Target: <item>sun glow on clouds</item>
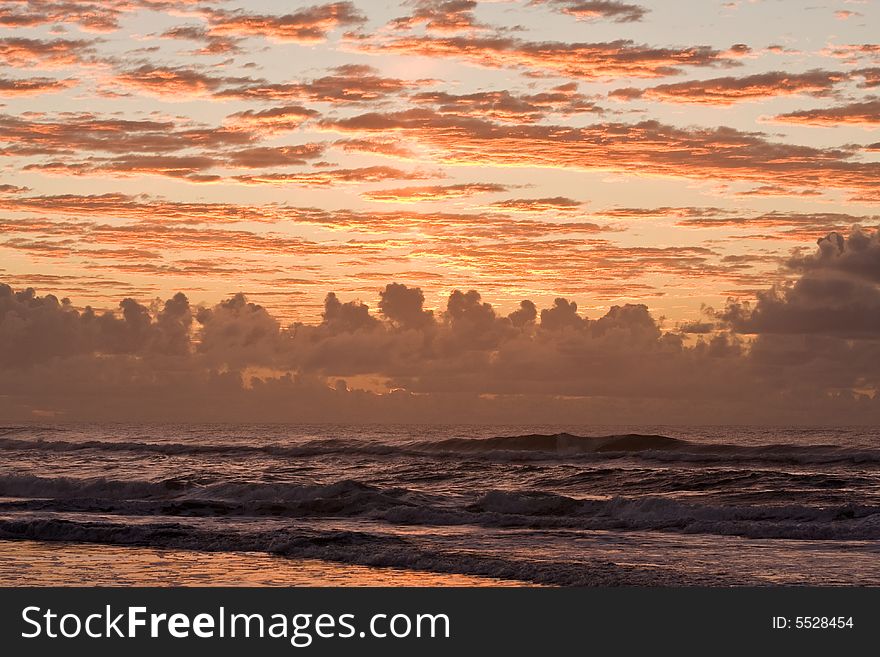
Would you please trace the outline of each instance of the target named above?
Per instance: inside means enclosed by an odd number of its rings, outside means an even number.
[[[270,3],[229,0],[0,1],[0,154],[4,173],[0,191],[0,281],[71,299],[71,307],[115,308],[123,296],[144,303],[182,291],[208,308],[244,290],[283,323],[320,321],[329,291],[379,303],[379,290],[392,280],[417,287],[440,330],[452,330],[451,292],[480,289],[481,302],[506,319],[526,298],[560,316],[566,311],[553,300],[562,296],[599,317],[615,305],[643,302],[666,326],[706,326],[705,307],[724,308],[729,295],[776,313],[779,298],[796,304],[795,292],[767,293],[767,285],[791,286],[803,274],[787,266],[792,251],[859,223],[866,232],[878,224],[880,48],[867,30],[880,19],[870,4],[853,11],[802,12],[796,2],[751,5],[752,27],[733,9],[707,2],[691,17],[670,3],[550,0],[363,2]],[[742,314],[710,322],[711,333],[767,326],[737,305]],[[804,20],[804,39],[792,39],[780,15],[796,13]]]

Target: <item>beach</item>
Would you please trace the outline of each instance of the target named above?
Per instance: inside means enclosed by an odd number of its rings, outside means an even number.
[[[4,585],[52,585],[455,586],[501,585],[620,586],[880,585],[880,477],[873,433],[859,429],[755,429],[727,427],[476,427],[293,425],[55,425],[6,427],[0,439],[0,582]]]
[[[187,550],[169,550],[144,547],[28,541],[0,541],[0,586],[198,586],[249,587],[330,586],[509,586],[516,583],[504,580],[340,564],[311,560],[297,560],[257,553],[222,552],[212,553]]]

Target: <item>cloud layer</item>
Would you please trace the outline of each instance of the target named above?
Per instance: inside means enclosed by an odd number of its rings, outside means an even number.
[[[666,405],[667,411],[654,421],[670,420],[685,406],[703,405],[719,418],[737,418],[743,422],[794,417],[809,422],[832,410],[850,413],[852,421],[876,420],[880,407],[872,398],[880,379],[880,233],[855,229],[847,236],[833,233],[820,240],[816,252],[794,254],[783,266],[801,273],[794,283],[762,292],[754,307],[732,300],[723,311],[709,311],[703,327],[665,327],[641,304],[616,305],[594,317],[583,314],[573,300],[559,297],[546,308],[525,299],[509,314],[500,313],[475,290],[454,290],[441,308],[427,309],[421,289],[392,282],[379,291],[376,312],[358,300],[344,301],[332,292],[325,296],[320,322],[284,325],[268,311],[239,293],[211,306],[193,306],[182,292],[147,306],[128,297],[112,312],[74,308],[68,299],[0,286],[0,385],[6,411],[20,416],[35,411],[80,417],[79,398],[85,391],[102,396],[107,416],[131,412],[131,399],[147,393],[164,415],[176,395],[206,403],[204,397],[218,393],[232,404],[224,417],[247,420],[264,413],[266,419],[328,418],[356,407],[391,413],[386,420],[407,420],[422,412],[439,415],[456,406],[457,421],[506,412],[512,401],[543,419],[548,409],[561,414],[556,421],[576,421],[586,408],[605,417]],[[48,396],[29,386],[42,377],[47,378]],[[139,408],[137,416],[150,416],[149,409]],[[313,406],[304,416],[302,400]]]
[[[3,287],[0,410],[10,416],[149,416],[155,407],[260,419],[305,416],[408,419],[601,418],[707,419],[787,421],[826,412],[873,418],[876,281],[872,277],[880,196],[877,125],[880,48],[871,29],[880,18],[873,6],[805,11],[793,1],[703,3],[686,12],[674,3],[621,0],[317,0],[288,4],[265,0],[0,0],[0,277]]]

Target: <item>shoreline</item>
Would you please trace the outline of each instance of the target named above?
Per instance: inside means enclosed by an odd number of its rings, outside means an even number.
[[[13,540],[1,539],[0,544],[0,587],[145,586],[150,587],[331,587],[335,586],[356,587],[384,586],[407,587],[435,587],[536,586],[532,583],[494,578],[338,563],[316,559],[286,557],[257,552],[211,552],[142,546],[128,546],[58,541]]]

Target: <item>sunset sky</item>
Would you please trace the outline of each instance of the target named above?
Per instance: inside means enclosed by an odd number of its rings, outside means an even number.
[[[715,2],[536,0],[357,2],[122,0],[109,2],[0,0],[0,282],[12,287],[0,305],[23,320],[0,322],[6,366],[26,369],[35,386],[115,357],[114,374],[151,360],[158,337],[127,346],[67,333],[89,306],[132,324],[119,301],[134,298],[150,331],[161,331],[172,295],[185,293],[187,371],[203,377],[234,371],[268,377],[316,377],[327,390],[412,393],[471,392],[483,400],[499,395],[552,395],[554,399],[674,396],[683,403],[704,392],[707,369],[694,361],[715,347],[737,362],[715,373],[731,386],[752,384],[758,356],[767,387],[816,410],[815,399],[871,408],[880,373],[874,364],[880,327],[880,243],[877,236],[880,169],[880,6],[867,0],[807,3],[782,0]],[[599,385],[549,366],[550,353],[567,363],[561,343],[581,354],[595,349],[609,371],[628,370],[600,340],[599,318],[636,317],[655,355],[675,341],[678,356],[660,355],[656,368]],[[22,393],[22,374],[7,406],[23,416],[69,412],[66,391]],[[267,322],[255,337],[211,350],[211,323],[224,313]],[[523,339],[549,369],[528,384],[504,357],[506,347],[521,356]],[[71,301],[52,310],[64,321],[24,317],[48,294]],[[590,345],[548,337],[557,314],[571,331],[590,331]],[[666,389],[683,368],[702,372],[677,394]],[[155,386],[173,369],[152,363],[149,378]],[[455,359],[487,365],[480,371],[455,369]],[[621,345],[630,365],[651,359]],[[467,316],[474,335],[455,326],[457,316]],[[727,400],[734,388],[710,393]],[[481,311],[493,321],[479,329]]]

